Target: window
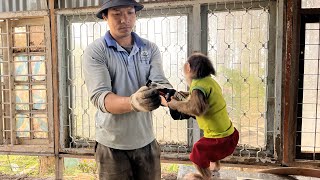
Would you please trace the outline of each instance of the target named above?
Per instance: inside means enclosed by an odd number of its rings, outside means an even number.
[[[315,160],[320,160],[320,119],[319,121],[320,113],[320,81],[319,77],[320,72],[319,67],[320,69],[320,20],[319,15],[314,15],[312,16],[303,16],[301,26],[301,43],[300,48],[301,50],[299,62],[299,78],[298,101],[297,130],[297,140],[296,144],[297,158],[303,158]]]
[[[88,44],[105,35],[108,29],[107,23],[103,21],[97,21],[93,14],[89,14],[78,17],[72,16],[66,16],[64,21],[67,25],[66,32],[63,34],[66,41],[66,53],[65,60],[61,61],[62,73],[60,77],[66,82],[67,86],[61,86],[61,92],[65,94],[60,102],[68,102],[60,107],[64,126],[69,127],[65,134],[70,140],[70,144],[66,144],[65,147],[92,147],[95,139],[95,121],[94,117],[96,110],[88,98],[87,89],[84,83],[84,78],[82,75],[82,56],[84,51]],[[186,59],[187,53],[187,16],[184,14],[179,14],[175,11],[171,11],[175,14],[168,16],[161,15],[155,16],[148,16],[144,14],[140,14],[136,23],[135,32],[143,38],[147,38],[151,41],[157,44],[162,55],[165,74],[175,88],[181,90],[187,90],[187,89],[181,69]],[[160,142],[164,143],[168,142],[173,143],[178,143],[186,146],[188,142],[187,131],[187,121],[172,121],[170,115],[166,108],[160,108],[153,114],[154,124],[154,130],[157,138]],[[81,20],[86,18],[86,22]]]
[[[145,9],[139,13],[134,31],[139,35],[157,44],[162,55],[165,74],[175,89],[187,91],[187,86],[184,80],[182,69],[184,63],[194,47],[194,40],[202,42],[200,49],[205,47],[218,73],[216,78],[221,86],[228,105],[228,111],[233,122],[240,132],[240,146],[236,154],[260,157],[272,157],[274,150],[274,118],[271,114],[274,107],[274,100],[268,104],[268,99],[274,99],[274,94],[267,89],[274,89],[274,84],[266,85],[274,80],[275,68],[269,65],[274,63],[275,31],[275,16],[276,2],[267,1],[247,3],[242,2],[232,3],[225,2],[221,3],[201,3],[199,15],[194,15],[192,5],[188,6],[159,9],[155,8]],[[60,44],[65,45],[60,47],[60,88],[61,102],[60,113],[63,126],[64,138],[68,143],[63,144],[63,148],[90,148],[94,146],[95,134],[95,122],[94,115],[96,110],[89,101],[81,70],[81,63],[84,50],[92,41],[104,35],[108,29],[107,23],[95,18],[95,14],[90,12],[76,15],[72,14],[62,15],[59,36]],[[179,121],[172,120],[167,108],[160,108],[153,112],[154,131],[157,139],[161,144],[164,150],[171,152],[176,151],[185,152],[191,149],[192,144],[202,135],[194,120]],[[197,36],[192,30],[196,24],[201,24],[201,35]],[[201,23],[194,22],[200,15]],[[72,149],[64,149],[68,151]]]
[[[269,26],[270,12],[268,4],[259,5],[245,4],[234,5],[230,3],[230,6],[225,6],[226,10],[219,10],[219,6],[215,5],[208,7],[208,54],[212,61],[217,73],[216,79],[219,83],[223,90],[223,94],[226,100],[229,115],[240,134],[239,145],[245,146],[249,148],[266,148],[266,126],[267,120],[266,115],[267,109],[266,105],[267,91],[267,84],[268,73],[267,69],[269,57],[268,52],[270,42],[269,39]]]
[[[38,144],[48,144],[52,139],[52,122],[50,100],[51,102],[49,86],[52,78],[48,78],[51,72],[48,66],[48,56],[47,33],[43,18],[36,18],[32,19],[7,19],[0,21],[0,57],[1,95],[0,93],[1,109],[0,114],[2,122],[0,128],[4,133],[0,133],[1,144],[23,145]]]

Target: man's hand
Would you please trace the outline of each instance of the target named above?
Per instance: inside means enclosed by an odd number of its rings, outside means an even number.
[[[160,106],[161,102],[161,99],[158,90],[154,88],[150,88],[146,86],[142,86],[139,90],[130,96],[130,102],[132,110],[136,111],[137,112],[148,112],[158,108]]]
[[[167,107],[168,107],[168,104],[165,98],[165,97],[160,95],[161,99],[161,105]]]

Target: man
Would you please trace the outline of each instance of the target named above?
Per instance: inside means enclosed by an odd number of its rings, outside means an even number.
[[[95,116],[96,126],[96,158],[99,174],[99,179],[113,179],[118,180],[133,179],[138,180],[142,179],[151,180],[155,180],[160,179],[161,172],[160,167],[160,148],[153,133],[152,118],[151,111],[159,107],[161,101],[158,91],[145,86],[147,80],[151,80],[167,87],[171,87],[163,72],[160,52],[157,46],[149,41],[141,38],[132,31],[136,20],[136,11],[141,10],[144,6],[132,0],[107,0],[97,13],[97,17],[106,20],[110,29],[104,36],[96,40],[87,47],[84,54],[83,63],[84,76],[90,99],[98,110]]]

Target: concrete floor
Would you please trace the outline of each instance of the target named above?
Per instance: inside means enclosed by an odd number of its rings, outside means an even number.
[[[275,180],[320,180],[320,178],[315,178],[299,176],[277,176],[277,175],[261,173],[253,171],[243,171],[236,168],[230,168],[222,167],[222,168],[219,172],[213,179],[217,179],[244,180],[264,180],[268,179]],[[183,180],[183,176],[188,173],[192,172],[196,172],[196,170],[193,166],[187,165],[179,165],[179,169],[177,177],[178,180]]]

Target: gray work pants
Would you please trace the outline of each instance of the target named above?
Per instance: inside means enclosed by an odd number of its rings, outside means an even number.
[[[131,150],[122,150],[110,148],[98,143],[96,147],[96,151],[95,155],[98,168],[99,179],[102,180],[161,180],[160,153],[160,148],[158,142],[155,140],[146,146],[139,149]]]

